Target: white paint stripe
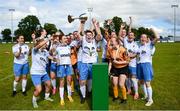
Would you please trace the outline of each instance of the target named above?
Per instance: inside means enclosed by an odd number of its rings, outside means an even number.
[[[12,75],[14,74],[10,75],[9,75],[4,78],[0,79],[0,81],[6,80],[7,79],[15,75]]]

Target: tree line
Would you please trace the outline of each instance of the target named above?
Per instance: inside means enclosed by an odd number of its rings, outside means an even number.
[[[57,29],[56,25],[51,23],[45,23],[44,25],[40,24],[40,22],[38,18],[36,16],[32,15],[29,15],[22,19],[21,19],[19,23],[18,24],[18,30],[17,28],[14,32],[14,37],[16,37],[18,35],[22,35],[24,36],[26,41],[32,41],[31,34],[34,33],[38,36],[39,34],[39,30],[42,28],[46,29],[47,33],[48,34],[52,34],[58,31],[61,31],[59,32],[63,33],[61,29]],[[110,25],[107,24],[108,20],[104,20],[104,24],[102,28],[101,26],[101,31],[103,35],[106,28],[110,29],[108,30],[110,31],[115,31],[117,35],[119,32],[119,30],[122,23],[125,24],[126,24],[126,30],[128,30],[129,26],[127,23],[122,20],[122,18],[116,16],[112,18],[112,24]],[[138,27],[140,28],[132,28],[132,32],[134,32],[136,37],[136,40],[139,40],[140,36],[142,33],[146,33],[147,35],[152,36],[152,32],[147,28],[143,27]],[[4,42],[10,42],[11,40],[12,34],[11,29],[7,28],[5,28],[5,29],[1,31],[2,37]],[[14,40],[15,42],[15,39]]]

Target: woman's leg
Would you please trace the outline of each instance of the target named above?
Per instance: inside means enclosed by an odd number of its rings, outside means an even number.
[[[51,70],[50,75],[52,85],[53,89],[52,87],[52,94],[54,95],[56,92],[56,76],[55,72],[52,72]]]
[[[41,92],[42,90],[42,86],[41,85],[37,85],[36,87],[35,85],[35,90],[34,91],[32,101],[34,109],[35,108],[37,108],[38,107],[37,102],[37,98]]]
[[[137,80],[136,76],[132,75],[131,79],[133,83],[134,93],[135,91],[134,98],[134,99],[138,99],[139,98],[138,89],[138,78]]]
[[[50,96],[51,86],[51,82],[52,81],[49,80],[45,81],[45,100],[52,101],[54,100],[49,97]]]
[[[22,92],[24,96],[27,96],[26,92],[27,80],[27,75],[22,75]]]
[[[131,80],[131,76],[132,75],[128,74],[126,79],[125,82],[126,86],[128,91],[127,94],[131,94],[132,91],[131,90],[132,83]]]
[[[144,80],[139,80],[139,81],[144,93],[144,97],[141,99],[146,100],[148,96],[147,95],[147,90],[146,86],[144,82]]]
[[[17,92],[16,93],[17,87],[17,86],[20,80],[20,76],[15,76],[15,78],[13,82],[13,91],[12,96],[14,97],[15,96]]]
[[[113,92],[114,96],[113,101],[114,101],[119,97],[118,88],[118,77],[114,76],[113,76],[112,80],[113,84]]]
[[[125,85],[126,75],[125,74],[121,74],[119,77],[119,85],[121,89],[123,100],[126,100],[127,98],[126,90]],[[121,103],[123,102],[125,101],[121,101]]]
[[[73,100],[71,96],[72,96],[71,84],[72,82],[72,76],[70,75],[68,76],[67,77],[67,86],[68,98],[70,102],[73,102]]]
[[[148,100],[148,102],[144,105],[148,106],[151,106],[153,104],[152,93],[152,88],[150,82],[150,81],[146,82],[145,82],[147,90]]]
[[[61,101],[60,102],[61,105],[65,105],[64,100],[64,78],[60,78],[59,85],[60,83],[59,92]]]
[[[82,97],[81,102],[82,105],[85,101],[86,95],[86,80],[80,80],[80,89]]]

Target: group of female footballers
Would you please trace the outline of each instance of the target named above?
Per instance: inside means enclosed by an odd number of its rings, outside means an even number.
[[[16,88],[21,79],[22,81],[22,94],[26,96],[27,75],[29,72],[29,67],[28,56],[31,55],[32,59],[32,63],[30,68],[31,80],[34,85],[35,89],[33,93],[32,100],[33,107],[36,108],[38,107],[37,101],[39,96],[43,89],[45,89],[45,95],[44,99],[48,101],[54,101],[50,98],[50,94],[54,95],[57,92],[59,92],[60,100],[60,105],[65,105],[64,96],[64,89],[66,83],[67,93],[67,97],[70,102],[73,102],[72,93],[74,92],[74,88],[80,92],[81,100],[82,105],[85,101],[87,96],[87,92],[91,93],[92,85],[92,65],[98,62],[98,52],[102,50],[102,58],[102,62],[107,62],[109,66],[108,70],[109,72],[110,80],[113,86],[113,101],[119,100],[119,88],[122,95],[120,103],[127,103],[127,94],[133,94],[135,100],[136,99],[140,98],[138,91],[138,82],[142,87],[144,92],[144,96],[142,99],[146,100],[145,106],[150,106],[153,104],[152,93],[152,88],[150,83],[153,78],[152,57],[155,51],[155,44],[158,40],[158,36],[156,32],[152,29],[153,35],[153,39],[150,39],[146,34],[142,34],[139,41],[140,42],[136,42],[134,33],[131,31],[131,27],[132,21],[130,16],[130,21],[129,30],[127,34],[126,32],[124,23],[120,26],[120,30],[118,35],[112,30],[109,34],[109,29],[105,29],[105,34],[102,35],[98,21],[92,18],[92,25],[91,29],[84,31],[84,27],[86,20],[82,19],[80,21],[80,25],[78,31],[74,31],[73,33],[68,35],[64,35],[58,32],[50,36],[51,37],[46,37],[47,33],[45,29],[40,30],[41,36],[36,38],[35,34],[32,34],[33,43],[33,47],[31,48],[26,44],[23,35],[19,35],[17,38],[17,44],[12,47],[13,52],[14,56],[14,72],[15,78],[13,84],[13,91],[12,96],[15,96],[17,93]],[[108,26],[113,22],[108,19]],[[55,84],[59,82],[59,85]],[[58,82],[55,80],[59,80]]]

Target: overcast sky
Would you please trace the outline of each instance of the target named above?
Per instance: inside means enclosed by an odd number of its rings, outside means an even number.
[[[87,17],[89,15],[87,11],[87,8],[91,7],[93,8],[92,17],[96,18],[102,24],[104,20],[117,16],[121,17],[125,21],[128,23],[128,17],[132,15],[133,21],[133,27],[138,27],[142,26],[155,28],[161,35],[166,35],[173,34],[173,25],[174,21],[173,16],[173,10],[171,7],[172,4],[178,4],[179,8],[177,8],[177,34],[180,36],[180,0],[0,0],[0,31],[6,28],[11,28],[10,15],[9,8],[15,8],[14,17],[14,29],[17,29],[17,25],[20,20],[24,17],[28,15],[35,15],[40,19],[41,24],[47,23],[54,23],[57,27],[61,29],[66,33],[72,32],[73,30],[77,30],[78,26],[78,20],[70,24],[67,21],[67,14],[78,16],[83,13],[87,13]]]

